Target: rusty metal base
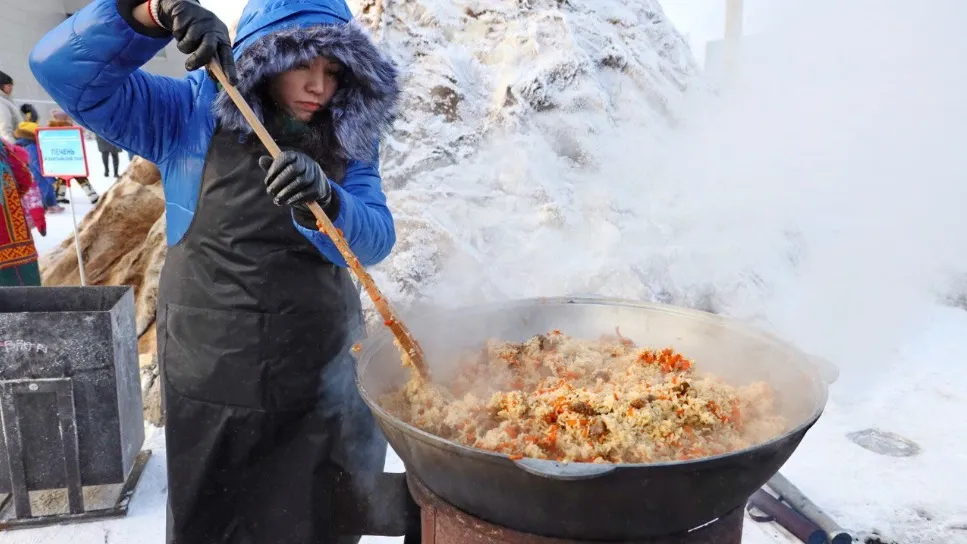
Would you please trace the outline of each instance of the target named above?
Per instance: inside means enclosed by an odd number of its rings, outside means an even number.
[[[450,505],[435,495],[416,479],[408,477],[408,485],[415,500],[421,508],[422,534],[422,544],[603,544],[603,541],[584,541],[557,539],[519,532],[492,524],[465,513]],[[622,541],[623,544],[741,544],[744,509],[740,507],[711,523],[683,534],[660,537],[644,540]]]

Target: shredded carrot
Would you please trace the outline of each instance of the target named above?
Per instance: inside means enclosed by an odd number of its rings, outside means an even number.
[[[741,410],[740,410],[738,401],[733,401],[732,405],[731,416],[732,421],[736,427],[741,427],[742,423]]]

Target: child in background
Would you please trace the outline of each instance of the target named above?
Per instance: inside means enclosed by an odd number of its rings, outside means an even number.
[[[35,107],[32,104],[27,103],[20,105],[20,111],[23,116],[25,122],[39,123],[39,115]]]
[[[54,128],[61,127],[71,127],[75,126],[69,116],[64,112],[60,110],[53,110],[52,117],[47,126]],[[89,178],[73,178],[83,190],[92,204],[96,204],[99,200],[99,196],[90,183]],[[57,204],[68,204],[67,193],[67,181],[57,177],[55,186],[56,200]]]

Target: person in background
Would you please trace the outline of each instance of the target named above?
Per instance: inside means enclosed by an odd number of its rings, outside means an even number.
[[[119,167],[119,155],[120,149],[116,146],[99,135],[96,135],[98,149],[101,154],[104,168],[104,177],[110,177],[109,164],[109,158],[113,165],[114,179],[119,177],[118,169]]]
[[[345,0],[249,0],[242,13],[233,46],[226,26],[195,0],[94,0],[44,37],[31,54],[30,65],[40,85],[83,126],[158,165],[166,199],[168,251],[159,282],[157,332],[165,414],[169,544],[350,544],[367,535],[401,536],[419,543],[419,510],[409,495],[403,475],[383,473],[387,443],[355,385],[352,346],[365,332],[359,292],[335,243],[319,231],[308,204],[315,203],[328,215],[364,266],[373,266],[389,255],[397,237],[378,168],[378,141],[391,125],[399,95],[398,70],[353,18]],[[273,160],[226,92],[202,69],[216,60],[284,151]],[[186,58],[186,78],[163,77],[140,69],[174,38]]]
[[[39,115],[36,109],[33,105],[28,103],[25,103],[20,106],[20,111],[25,122],[31,122],[37,124],[39,123]]]
[[[75,126],[68,114],[60,110],[54,110],[52,113],[52,119],[48,122],[48,126],[52,128],[65,127],[71,127]],[[92,204],[96,204],[99,200],[99,196],[92,186],[87,177],[73,178],[85,193]],[[56,200],[58,204],[67,204],[70,202],[67,197],[67,180],[57,178],[55,186]]]
[[[56,202],[56,180],[51,177],[43,177],[36,140],[36,135],[38,127],[36,123],[30,121],[26,121],[17,126],[15,133],[16,139],[15,143],[26,151],[29,157],[28,165],[38,190],[43,208],[50,213],[61,213],[64,209]]]
[[[14,84],[13,79],[6,73],[0,71],[0,138],[9,143],[13,143],[15,139],[14,132],[17,125],[23,120],[19,109],[13,102],[11,98],[13,92]]]
[[[28,158],[26,151],[12,144],[0,141],[0,286],[6,287],[21,286],[40,286],[41,282],[37,252],[26,216],[22,202],[23,195],[29,191],[32,182],[30,173],[26,165]]]

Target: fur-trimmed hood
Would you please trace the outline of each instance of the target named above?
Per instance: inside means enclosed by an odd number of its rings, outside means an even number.
[[[329,56],[341,62],[349,73],[328,106],[332,114],[336,137],[349,159],[368,161],[373,160],[374,144],[389,128],[393,121],[400,92],[397,81],[397,70],[394,64],[380,52],[361,25],[353,19],[345,0],[250,0],[240,18],[233,48],[239,77],[238,90],[263,122],[265,109],[258,92],[261,83],[268,78],[288,70],[305,61],[321,56]],[[253,131],[225,92],[221,90],[215,102],[215,115],[223,127],[249,134]]]

